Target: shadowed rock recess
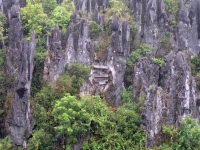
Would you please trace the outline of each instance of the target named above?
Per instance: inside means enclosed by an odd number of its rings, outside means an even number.
[[[87,79],[80,88],[80,96],[89,94],[93,95],[97,94],[106,99],[109,104],[113,106],[119,106],[121,99],[121,92],[125,89],[124,84],[124,78],[126,70],[126,61],[131,51],[130,41],[134,43],[135,48],[140,43],[146,43],[154,48],[152,56],[146,56],[142,58],[135,64],[132,76],[133,82],[133,100],[136,102],[144,101],[141,117],[142,126],[147,132],[147,147],[152,147],[161,144],[162,140],[160,136],[163,125],[174,125],[179,128],[181,119],[189,114],[194,118],[200,120],[199,115],[199,93],[196,89],[195,79],[191,73],[191,68],[189,64],[190,57],[198,56],[200,51],[200,1],[196,0],[180,0],[177,6],[178,10],[172,14],[166,8],[164,0],[127,0],[127,5],[130,11],[130,18],[134,21],[137,28],[137,34],[133,42],[131,36],[131,27],[129,18],[118,19],[116,12],[112,14],[107,24],[104,13],[99,13],[100,9],[104,12],[110,8],[109,0],[74,0],[75,7],[75,11],[71,18],[65,35],[62,35],[58,25],[51,32],[47,37],[46,42],[46,46],[48,50],[48,55],[44,62],[43,76],[44,80],[55,84],[59,76],[62,75],[66,67],[72,63],[77,62],[90,66],[91,70]],[[30,88],[32,79],[34,64],[34,54],[36,43],[36,34],[33,33],[28,43],[23,37],[23,28],[20,22],[20,7],[26,7],[26,0],[0,0],[0,11],[7,15],[9,28],[8,45],[6,52],[5,72],[6,80],[6,96],[11,98],[11,107],[7,111],[6,128],[11,139],[14,144],[26,146],[28,140],[32,134],[33,126],[30,110]],[[91,36],[90,29],[91,20],[100,26],[101,30],[96,37]],[[162,67],[153,62],[152,57],[164,58],[165,63]],[[80,150],[81,143],[74,145],[75,149]],[[62,3],[62,0],[57,0],[58,5]],[[97,48],[104,47],[99,51]],[[108,29],[104,31],[106,25]]]

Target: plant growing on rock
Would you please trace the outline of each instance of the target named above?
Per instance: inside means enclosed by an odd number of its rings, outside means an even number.
[[[165,7],[168,13],[172,14],[176,16],[177,12],[178,12],[179,6],[180,1],[178,0],[164,0]]]
[[[68,25],[70,21],[70,18],[71,14],[64,8],[66,7],[61,6],[57,6],[53,11],[51,17],[55,24],[53,25],[58,24],[62,31],[62,33],[63,35],[66,31]]]
[[[130,66],[134,66],[135,63],[141,58],[148,54],[152,53],[153,48],[150,46],[146,44],[143,43],[139,45],[136,49],[137,50],[132,51],[128,58],[127,57],[126,64]]]
[[[186,116],[186,117],[182,119],[180,127],[180,129],[178,129],[172,126],[166,127],[168,126],[163,126],[163,143],[160,147],[159,149],[162,150],[167,149],[186,150],[198,150],[200,147],[200,140],[199,142],[200,134],[200,127],[196,119],[192,119],[190,116]]]
[[[163,66],[165,63],[163,59],[161,58],[152,58],[153,62],[158,65],[158,66],[163,67]]]
[[[99,25],[94,21],[89,21],[89,28],[90,30],[89,31],[91,38],[96,39],[99,35],[102,30],[102,27]]]

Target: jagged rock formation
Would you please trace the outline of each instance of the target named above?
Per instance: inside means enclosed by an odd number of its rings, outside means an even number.
[[[199,112],[197,104],[196,105],[197,100],[195,94],[195,83],[194,79],[191,74],[190,66],[188,64],[187,55],[182,52],[172,52],[165,57],[165,63],[164,67],[160,69],[160,67],[153,63],[152,59],[146,57],[140,60],[135,66],[134,73],[135,71],[134,80],[134,89],[133,91],[134,95],[134,99],[138,100],[138,98],[144,100],[144,106],[141,118],[143,127],[148,133],[148,138],[147,143],[148,147],[152,147],[155,144],[159,145],[161,142],[160,133],[163,125],[174,125],[178,127],[182,118],[189,114],[195,118],[199,118]]]
[[[153,147],[153,145],[160,145],[162,140],[159,134],[163,125],[172,125],[179,126],[181,120],[185,115],[190,114],[191,116],[199,119],[198,93],[196,90],[194,77],[192,77],[190,67],[188,64],[188,57],[186,53],[180,51],[188,50],[193,56],[199,54],[199,8],[200,4],[199,1],[191,0],[180,0],[179,10],[176,17],[175,15],[167,13],[163,0],[142,0],[144,1],[131,0],[129,4],[130,10],[139,29],[140,40],[154,47],[154,56],[163,56],[166,54],[163,50],[168,48],[159,46],[167,43],[162,43],[162,39],[168,40],[169,48],[171,52],[165,57],[165,63],[164,67],[160,68],[156,65],[153,62],[150,58],[143,58],[135,65],[134,74],[134,86],[133,90],[134,100],[138,101],[144,100],[144,108],[141,116],[144,129],[146,130],[148,134],[147,147]],[[177,20],[177,25],[172,27],[172,20],[175,16]]]
[[[170,34],[170,42],[172,49],[187,50],[196,54],[198,54],[199,44],[198,40],[199,22],[199,1],[193,0],[180,0],[180,8],[178,12],[177,16],[167,13],[163,0],[142,0],[144,1],[131,0],[129,4],[131,14],[133,14],[135,20],[138,27],[141,40],[145,43],[147,43],[154,47],[155,51],[154,52],[155,55],[160,55],[164,53],[164,49],[160,46],[162,39],[166,37],[166,34]],[[177,17],[177,25],[173,25],[173,18]]]
[[[33,61],[34,55],[36,34],[34,33],[31,38],[30,42],[27,42],[23,37],[22,26],[20,22],[20,18],[19,13],[20,7],[18,1],[13,1],[11,7],[5,7],[8,13],[9,19],[9,27],[10,31],[9,38],[9,45],[6,51],[6,65],[5,74],[7,82],[6,87],[7,87],[6,91],[7,97],[10,97],[11,107],[7,112],[8,117],[7,118],[6,126],[9,132],[9,135],[14,144],[18,145],[22,145],[26,146],[26,142],[30,135],[32,131],[32,127],[30,113],[30,87],[32,78],[33,66]],[[9,5],[4,5],[7,6]]]
[[[196,0],[180,0],[179,10],[176,15],[168,13],[163,0],[129,0],[128,6],[138,28],[138,34],[135,40],[136,45],[141,42],[151,45],[154,49],[153,56],[165,56],[165,65],[161,68],[154,63],[150,57],[143,58],[135,65],[134,74],[134,78],[133,99],[137,102],[144,100],[144,106],[141,117],[143,126],[148,134],[147,146],[151,148],[154,144],[159,145],[162,141],[159,136],[163,124],[179,126],[181,118],[190,113],[194,117],[199,118],[199,111],[200,103],[198,94],[195,89],[195,82],[188,64],[187,55],[180,51],[187,50],[191,52],[195,55],[199,54],[200,22],[200,2]],[[44,64],[44,78],[54,84],[58,78],[63,72],[66,66],[76,61],[85,65],[91,66],[91,71],[89,76],[80,89],[80,95],[93,94],[98,94],[107,99],[111,105],[118,105],[121,99],[120,93],[124,89],[123,83],[126,66],[125,61],[130,52],[130,26],[128,20],[119,21],[114,13],[109,23],[109,29],[106,33],[100,32],[97,38],[90,37],[90,20],[94,21],[103,28],[105,24],[105,14],[99,15],[99,9],[106,11],[109,7],[109,0],[73,0],[77,10],[71,17],[71,21],[63,39],[58,24],[47,39],[48,56]],[[26,42],[23,38],[22,26],[20,23],[19,9],[27,4],[25,0],[0,0],[0,11],[5,13],[8,19],[9,27],[10,30],[8,47],[6,51],[6,63],[5,76],[7,77],[6,90],[7,96],[13,100],[11,109],[6,110],[8,115],[6,125],[9,131],[9,135],[14,143],[18,145],[26,145],[27,138],[29,138],[32,128],[30,113],[30,87],[33,69],[33,57],[35,46],[35,34],[33,34],[30,43]],[[106,45],[101,52],[97,50],[103,41]],[[173,24],[173,18],[176,18],[176,25]],[[58,5],[62,3],[62,0],[57,0]],[[80,143],[74,146],[80,149]],[[92,18],[88,19],[90,13],[92,13]],[[163,44],[163,39],[168,41]],[[164,44],[168,46],[161,46]]]
[[[120,93],[123,89],[123,80],[126,66],[125,61],[128,56],[130,49],[130,27],[128,21],[119,22],[114,13],[110,29],[110,42],[102,53],[98,54],[95,49],[101,42],[103,35],[102,35],[96,40],[92,39],[89,34],[89,19],[81,19],[81,14],[77,11],[71,18],[72,21],[69,26],[64,40],[61,45],[61,39],[60,32],[58,26],[52,33],[52,35],[49,39],[50,57],[48,57],[45,63],[45,71],[44,78],[54,83],[58,77],[58,76],[62,74],[64,67],[68,64],[76,61],[83,64],[88,65],[94,67],[91,71],[89,80],[84,83],[80,91],[82,95],[89,94],[100,94],[104,97],[106,94],[106,98],[109,99],[110,104],[115,105],[119,103],[121,98]],[[107,1],[103,2],[101,1],[97,1],[87,2],[91,5],[86,5],[86,1],[79,1],[77,4],[77,9],[81,9],[87,12],[94,11],[93,20],[100,24],[102,27],[104,24],[104,15],[100,16],[98,13],[98,7],[107,5]],[[102,74],[101,67],[105,67],[109,73]],[[95,79],[97,74],[99,79],[98,85]],[[108,76],[110,76],[109,79],[104,79],[103,75]],[[100,67],[98,69],[93,66],[98,66]]]

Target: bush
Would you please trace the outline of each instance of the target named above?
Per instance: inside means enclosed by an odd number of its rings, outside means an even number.
[[[126,61],[127,66],[125,74],[124,83],[125,81],[125,86],[128,87],[132,85],[133,85],[132,77],[133,73],[134,68],[133,70],[133,68],[136,62],[141,58],[148,54],[151,54],[153,49],[152,47],[146,44],[142,43],[136,48],[136,49],[132,51],[130,55],[128,57]]]
[[[89,30],[91,38],[96,39],[99,35],[102,30],[102,27],[99,25],[94,21],[90,21],[89,23],[89,27],[90,31]]]
[[[179,6],[178,8],[179,4],[179,0],[164,0],[165,7],[168,13],[175,15],[176,15],[177,11],[178,13]]]
[[[190,64],[191,68],[192,75],[195,77],[196,85],[197,89],[200,90],[200,58],[198,57],[196,57],[192,59],[189,64]]]
[[[74,63],[68,66],[67,70],[67,74],[70,76],[72,83],[72,88],[73,86],[71,94],[74,95],[76,95],[77,94],[80,87],[86,79],[88,76],[90,72],[90,67],[85,65],[83,65],[77,62]]]
[[[188,116],[186,116],[181,122],[180,129],[178,129],[172,126],[163,126],[163,131],[162,129],[163,135],[163,143],[160,147],[159,149],[162,150],[166,149],[173,150],[173,149],[180,150],[198,150],[200,147],[200,140],[199,142],[200,134],[200,127],[196,119],[193,119]]]
[[[153,62],[158,65],[158,66],[163,67],[163,66],[165,63],[163,59],[161,58],[152,58]]]
[[[146,44],[143,43],[141,44],[137,47],[135,51],[132,51],[128,58],[127,57],[126,63],[128,66],[132,66],[133,67],[136,62],[141,58],[148,54],[152,53],[153,48]]]
[[[24,26],[25,33],[27,36],[27,40],[30,40],[30,35],[34,32],[32,31],[36,31],[38,37],[42,37],[47,34],[53,28],[53,24],[51,20],[49,18],[43,11],[42,4],[38,3],[34,4],[28,2],[27,6],[23,8],[22,7],[20,11],[22,23]]]
[[[0,139],[0,150],[11,150],[12,145],[9,137],[5,137],[4,139]]]
[[[31,150],[51,150],[53,146],[53,142],[52,138],[53,139],[52,135],[51,135],[47,133],[42,129],[40,130],[38,130],[33,133],[33,137],[29,140],[28,145],[28,149]]]
[[[70,21],[70,17],[71,15],[65,8],[61,6],[57,6],[52,13],[51,17],[54,22],[54,23],[58,23],[58,24],[62,31],[62,35],[63,34],[65,33],[67,28]]]

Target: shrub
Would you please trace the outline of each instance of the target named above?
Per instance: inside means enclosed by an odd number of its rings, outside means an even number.
[[[173,149],[180,150],[198,150],[200,147],[200,140],[199,142],[200,134],[200,127],[198,124],[197,120],[195,119],[190,118],[190,116],[186,116],[186,117],[182,119],[180,127],[180,129],[178,129],[172,126],[163,126],[163,131],[162,129],[163,135],[163,143],[160,147],[160,150],[169,149],[169,150]]]
[[[5,137],[4,139],[0,139],[0,149],[3,150],[11,150],[12,145],[9,137]]]
[[[72,82],[72,89],[71,93],[72,95],[76,95],[77,94],[80,87],[86,79],[88,76],[90,72],[90,67],[85,65],[83,65],[77,62],[74,63],[69,65],[67,69],[67,73],[70,77]]]
[[[54,23],[58,23],[59,27],[62,29],[62,33],[63,35],[66,31],[68,25],[70,21],[70,18],[71,14],[64,8],[66,7],[61,6],[57,6],[53,11],[51,17],[54,22]]]
[[[164,0],[165,7],[168,13],[175,15],[176,15],[177,11],[178,13],[179,6],[178,8],[179,4],[179,0]]]
[[[33,133],[33,137],[29,140],[28,145],[28,149],[31,150],[48,150],[52,149],[53,145],[53,140],[51,139],[53,139],[52,135],[47,133],[42,129],[40,130],[38,130]]]
[[[91,38],[96,39],[99,35],[102,30],[102,27],[99,25],[94,21],[89,21],[89,27],[90,31],[89,31]]]
[[[163,67],[163,66],[165,63],[163,59],[161,58],[152,58],[153,62],[158,65],[158,66]]]
[[[47,34],[51,30],[53,26],[52,22],[49,18],[43,11],[42,4],[40,3],[33,4],[28,2],[27,6],[23,8],[22,7],[20,11],[22,23],[24,26],[25,33],[27,36],[27,40],[30,40],[30,35],[34,32],[32,31],[36,31],[38,37],[42,37]]]
[[[132,51],[128,58],[127,57],[126,63],[128,66],[132,66],[133,67],[136,62],[141,58],[148,54],[152,53],[153,48],[146,44],[143,43],[141,44],[137,47],[135,51]]]
[[[189,64],[190,64],[191,68],[192,75],[195,77],[196,85],[197,89],[200,90],[200,58],[198,57],[196,57],[192,59]]]

